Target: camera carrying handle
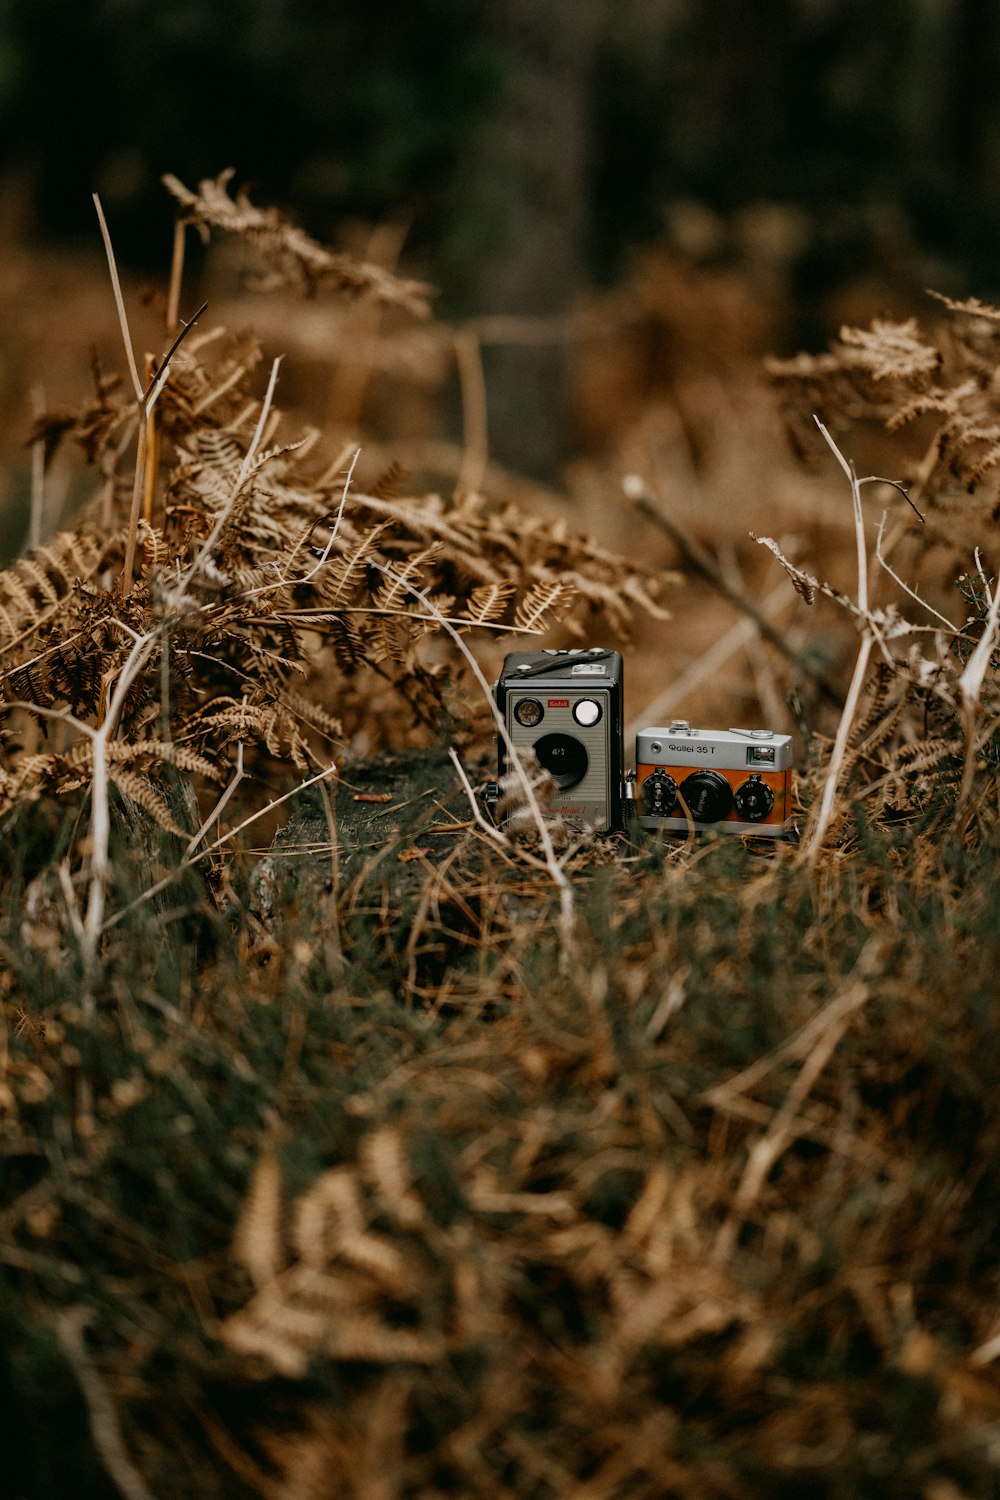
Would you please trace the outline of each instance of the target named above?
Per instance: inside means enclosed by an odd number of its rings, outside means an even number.
[[[549,674],[557,667],[561,671],[579,664],[609,659],[615,653],[609,649],[599,650],[590,649],[585,651],[563,655],[562,653],[554,654],[552,659],[541,663],[524,671],[517,671],[516,681],[524,681]]]

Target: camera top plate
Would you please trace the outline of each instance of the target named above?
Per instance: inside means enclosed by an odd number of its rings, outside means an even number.
[[[793,761],[791,736],[764,729],[746,729],[710,730],[694,728],[685,721],[675,720],[668,726],[650,726],[639,731],[636,738],[636,763],[681,765],[689,764],[724,770],[772,771],[779,772],[791,768]]]
[[[561,683],[569,676],[577,686],[585,682],[616,687],[622,681],[623,659],[618,652],[604,648],[552,650],[534,652],[511,652],[505,657],[500,684],[505,690],[514,687],[518,681],[531,681],[545,686],[549,677]]]

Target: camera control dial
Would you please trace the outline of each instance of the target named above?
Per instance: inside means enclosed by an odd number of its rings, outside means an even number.
[[[701,823],[711,823],[722,821],[733,808],[733,793],[728,781],[717,772],[709,770],[699,770],[686,777],[680,787],[680,794],[695,821]]]
[[[651,772],[642,782],[640,795],[643,814],[649,816],[670,816],[676,801],[678,788],[675,780],[663,768]]]
[[[760,775],[752,775],[736,790],[734,799],[737,812],[744,821],[753,822],[763,821],[770,813],[774,805],[774,792],[762,779]]]

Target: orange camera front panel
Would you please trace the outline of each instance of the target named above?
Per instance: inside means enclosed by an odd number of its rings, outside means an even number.
[[[752,822],[743,820],[734,805],[724,817],[710,822],[687,817],[678,799],[670,815],[654,814],[646,812],[642,784],[653,772],[663,772],[678,785],[678,798],[683,797],[682,782],[695,771],[707,769],[701,766],[642,762],[636,766],[636,809],[642,826],[686,831],[693,825],[696,829],[707,830],[713,827],[725,827],[731,831],[757,832],[771,836],[784,833],[791,819],[792,767],[776,771],[744,767],[734,768],[712,765],[710,769],[728,783],[734,795],[753,776],[765,784],[774,796],[773,806],[764,818]]]

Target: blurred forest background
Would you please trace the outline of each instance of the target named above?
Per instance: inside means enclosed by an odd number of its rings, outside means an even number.
[[[297,0],[32,0],[0,0],[0,392],[9,556],[25,519],[31,410],[74,398],[85,383],[91,346],[116,369],[120,360],[91,192],[101,193],[119,259],[135,288],[165,284],[173,207],[159,180],[169,170],[191,186],[231,165],[259,202],[278,202],[314,234],[431,280],[444,325],[474,328],[486,370],[490,457],[520,473],[564,485],[569,461],[615,448],[649,402],[666,397],[683,442],[689,478],[696,481],[718,418],[711,389],[767,355],[821,347],[843,322],[921,309],[924,288],[988,298],[997,292],[1000,34],[990,0],[754,0],[426,0],[422,3]],[[313,420],[414,439],[458,441],[460,369],[424,375],[421,396],[377,389],[371,371],[338,370],[329,328],[293,319],[271,328],[249,316],[264,338],[303,357],[283,374],[283,402],[298,402]],[[185,300],[226,300],[231,266],[188,268]]]

